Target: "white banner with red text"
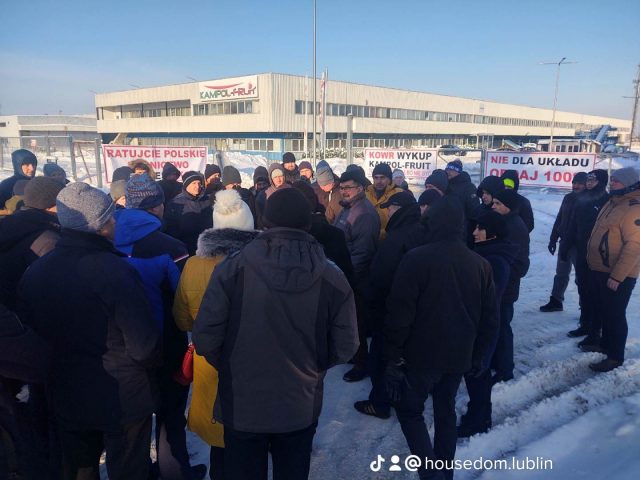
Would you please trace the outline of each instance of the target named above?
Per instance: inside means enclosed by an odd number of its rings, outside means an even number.
[[[207,161],[207,147],[141,146],[109,145],[102,145],[102,151],[104,170],[105,182],[110,183],[114,170],[122,166],[133,166],[136,161],[143,160],[149,164],[155,172],[155,180],[161,180],[161,174],[165,163],[172,163],[182,174],[188,171],[196,171],[203,172]]]
[[[493,175],[498,177],[506,170],[517,170],[521,186],[549,187],[554,188],[571,189],[573,177],[579,172],[588,172],[594,169],[596,158],[596,153],[528,152],[486,151],[483,168],[485,176]]]
[[[401,169],[405,175],[405,179],[408,184],[417,184],[424,185],[424,181],[436,168],[437,149],[364,149],[364,162],[363,167],[367,176],[371,179],[374,168],[381,163],[388,163],[392,170]]]

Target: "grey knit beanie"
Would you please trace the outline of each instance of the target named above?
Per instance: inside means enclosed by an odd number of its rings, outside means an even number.
[[[60,191],[56,200],[58,220],[63,228],[91,233],[95,233],[103,227],[109,220],[112,216],[115,209],[115,205],[109,196],[100,190],[93,187],[85,183],[78,182],[72,183]]]
[[[615,171],[611,174],[611,178],[616,180],[621,183],[626,187],[628,187],[640,181],[638,171],[631,167],[625,167]]]

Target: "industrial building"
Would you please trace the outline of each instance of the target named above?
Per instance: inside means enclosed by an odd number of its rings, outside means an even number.
[[[292,151],[301,155],[306,145],[311,151],[313,124],[312,80],[299,76],[273,73],[96,94],[97,130],[105,143],[183,146],[208,146],[211,151],[238,151],[278,159],[283,152]],[[470,147],[498,148],[506,141],[520,145],[550,138],[553,110],[480,100],[344,82],[318,80],[316,109],[316,130],[320,139],[323,121],[327,149],[345,149],[349,120],[352,124],[354,149],[373,148],[405,148],[435,147],[448,144]],[[602,143],[628,143],[631,124],[628,120],[556,111],[553,136],[558,139],[591,138],[599,137]]]

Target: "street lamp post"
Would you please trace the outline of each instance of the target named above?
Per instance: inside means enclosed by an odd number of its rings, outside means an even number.
[[[555,88],[554,100],[552,117],[551,126],[549,146],[549,152],[551,152],[553,142],[557,104],[558,91],[559,87],[560,69],[561,65],[578,63],[577,62],[567,61],[565,56],[558,62],[542,62],[539,64],[546,65],[557,65]]]
[[[317,90],[317,83],[316,60],[316,0],[314,0],[313,5],[313,99],[312,103],[313,125],[313,146],[312,144],[313,152],[313,167],[315,168],[317,164],[316,151],[316,134],[317,130],[316,123],[317,114],[316,110]]]

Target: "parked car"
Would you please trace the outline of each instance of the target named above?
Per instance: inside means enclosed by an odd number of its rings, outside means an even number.
[[[456,145],[451,144],[447,144],[439,147],[439,153],[442,155],[449,155],[464,156],[468,153],[463,149]]]

